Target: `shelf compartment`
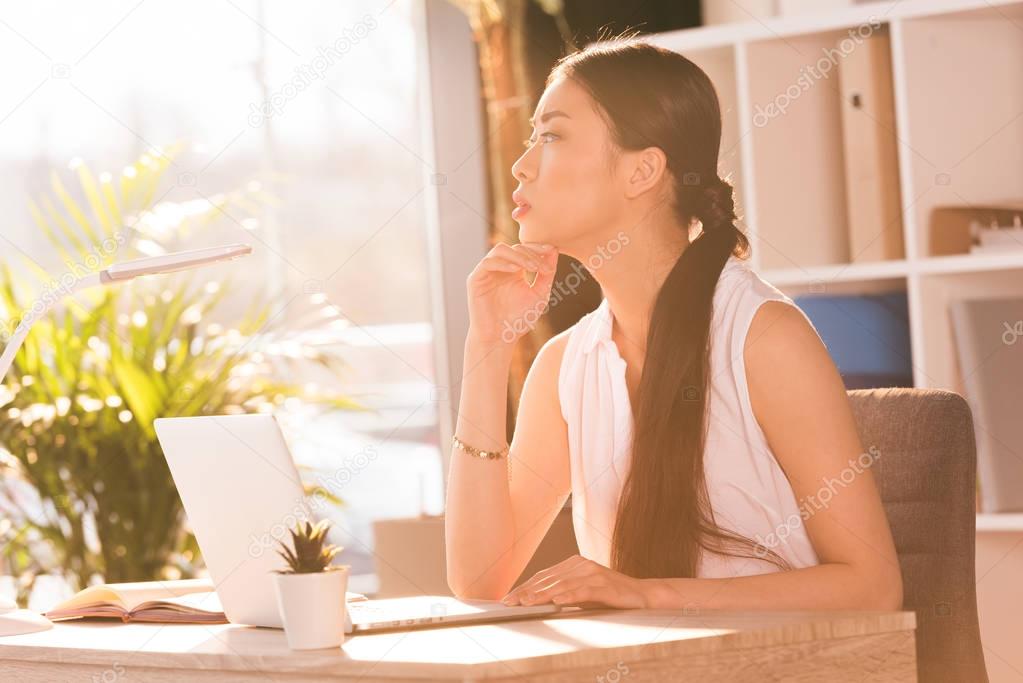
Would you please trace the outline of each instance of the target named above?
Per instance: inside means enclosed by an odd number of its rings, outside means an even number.
[[[979,206],[1023,199],[1023,79],[1019,75],[1023,58],[1023,2],[927,16],[906,18],[901,21],[899,47],[905,75],[901,100],[904,104],[901,154],[910,168],[909,185],[904,191],[904,212],[912,216],[920,256],[938,255],[931,232],[932,210],[939,206]]]
[[[880,262],[882,251],[895,261],[904,256],[902,216],[898,188],[898,163],[894,147],[894,112],[892,108],[891,60],[886,23],[876,23],[782,38],[753,42],[747,45],[749,117],[743,124],[752,139],[752,183],[757,208],[753,233],[761,267],[768,269],[804,268],[869,260]],[[864,134],[865,124],[878,131],[866,146],[845,149]],[[888,190],[861,194],[868,189],[863,176],[873,174]],[[857,221],[856,249],[851,248],[850,220]],[[861,109],[846,105],[846,97],[860,95]],[[845,84],[839,75],[845,67]]]
[[[1023,266],[1014,269],[978,270],[951,272],[938,272],[919,275],[920,284],[918,294],[920,303],[919,324],[913,334],[918,335],[923,348],[918,385],[929,388],[941,388],[965,395],[965,390],[960,374],[952,324],[949,312],[949,304],[954,300],[980,298],[1015,297],[1023,295]]]

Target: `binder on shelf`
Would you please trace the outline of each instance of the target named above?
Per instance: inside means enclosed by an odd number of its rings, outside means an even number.
[[[901,207],[889,36],[886,28],[877,30],[843,57],[838,66],[840,89],[842,95],[841,116],[845,170],[846,206],[851,260],[858,262],[901,259],[905,256]]]
[[[1023,392],[1023,298],[961,299],[950,304],[950,314],[954,335],[960,375],[965,395],[973,414],[976,435],[980,510],[986,513],[1023,512],[1023,422],[1020,418]]]

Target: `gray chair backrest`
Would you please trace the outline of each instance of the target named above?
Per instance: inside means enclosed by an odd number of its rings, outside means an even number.
[[[916,641],[919,680],[924,683],[939,681],[988,681],[979,631],[975,585],[976,455],[974,424],[969,406],[961,395],[941,390],[890,388],[847,391],[864,449],[876,448],[881,457],[870,466],[878,485],[897,551],[904,584],[904,609],[915,611],[917,620]]]

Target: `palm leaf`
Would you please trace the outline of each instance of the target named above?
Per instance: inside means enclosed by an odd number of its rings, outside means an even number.
[[[60,241],[51,224],[52,213],[49,219],[34,202],[29,201],[29,211],[36,225],[44,235],[57,249],[62,261],[66,263],[73,260],[70,253]],[[49,214],[52,206],[46,208]],[[33,264],[34,260],[28,259]],[[48,199],[43,201],[48,203]],[[48,274],[43,274],[48,277]]]
[[[273,329],[270,306],[254,297],[240,318],[223,327],[236,329],[238,337],[199,328],[225,300],[231,287],[208,292],[191,273],[155,281],[143,279],[129,285],[82,293],[34,324],[5,381],[13,397],[0,414],[0,442],[10,453],[17,468],[4,467],[0,495],[20,517],[10,529],[26,529],[15,541],[3,535],[0,550],[10,569],[29,572],[62,572],[82,587],[98,574],[108,581],[158,579],[170,564],[185,573],[196,559],[194,538],[185,532],[182,507],[151,424],[159,416],[233,413],[277,396],[312,398],[325,407],[360,408],[345,396],[314,397],[284,379],[262,376],[241,382],[235,375],[267,341],[288,337],[289,332]],[[84,165],[77,166],[74,194],[54,172],[49,195],[36,198],[29,209],[34,222],[75,277],[90,253],[108,261],[113,253],[100,247],[99,237],[118,237],[118,259],[135,256],[140,232],[123,226],[145,216],[170,161],[156,154],[131,164],[117,181],[104,174],[97,179]],[[8,330],[16,326],[41,286],[50,286],[54,278],[30,258],[22,266],[30,277],[25,280],[0,261],[0,300]],[[216,198],[216,206],[240,216],[256,208],[245,193],[230,192]],[[18,508],[11,486],[29,486],[48,512],[41,517],[29,507]],[[212,207],[189,222],[190,229],[225,219],[222,211]],[[146,316],[145,327],[120,318],[136,311]],[[191,305],[200,312],[197,325],[183,319]],[[337,551],[321,553],[328,563]],[[230,203],[239,199],[247,203],[243,209]],[[53,418],[58,401],[64,414]],[[121,420],[126,408],[134,419]],[[191,343],[201,335],[205,344]]]
[[[115,229],[111,217],[104,206],[104,202],[101,196],[97,182],[86,165],[82,163],[77,166],[78,178],[84,195],[94,215],[106,236],[112,237]],[[101,241],[97,236],[91,235],[93,245]],[[87,226],[86,230],[91,231],[91,226]]]
[[[51,171],[51,185],[55,195],[60,200],[61,204],[74,223],[80,228],[87,238],[90,244],[96,245],[101,241],[78,204],[65,188],[56,171]],[[59,224],[66,238],[72,241],[82,254],[86,253],[88,250],[82,243],[75,234],[71,226],[63,221]]]

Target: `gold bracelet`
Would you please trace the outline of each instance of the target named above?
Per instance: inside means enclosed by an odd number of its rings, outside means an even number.
[[[455,447],[472,456],[484,459],[498,459],[507,456],[509,447],[505,446],[501,451],[488,451],[479,449],[469,445],[460,440],[457,436],[452,435],[452,442]]]

